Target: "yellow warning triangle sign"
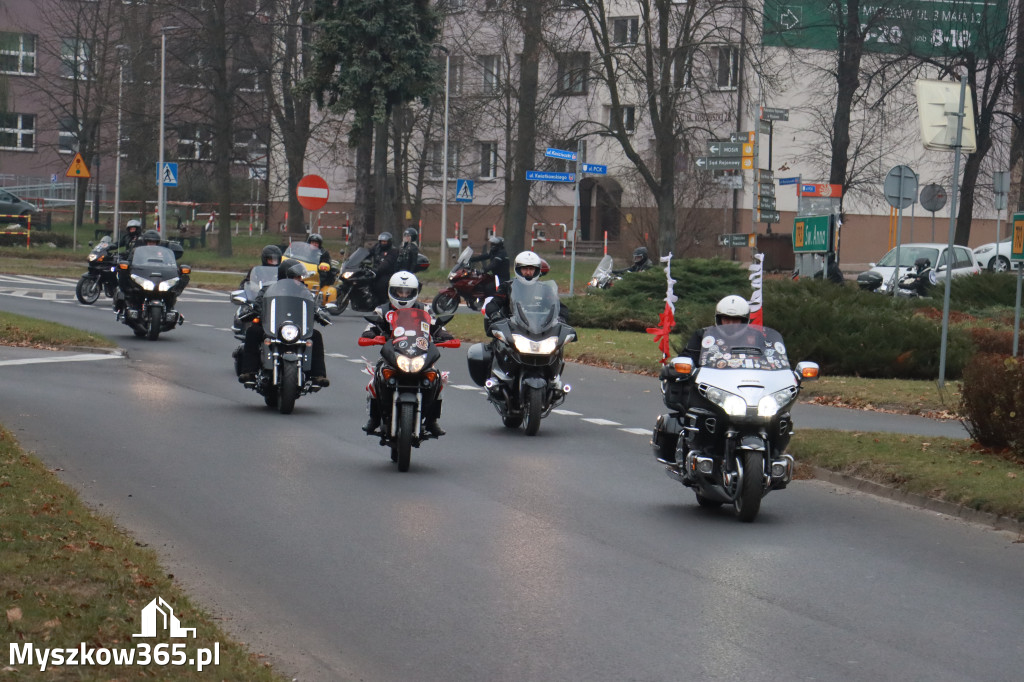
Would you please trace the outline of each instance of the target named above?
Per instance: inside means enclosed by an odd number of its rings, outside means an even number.
[[[90,178],[91,176],[87,167],[80,153],[76,153],[66,173],[66,177],[79,178]]]

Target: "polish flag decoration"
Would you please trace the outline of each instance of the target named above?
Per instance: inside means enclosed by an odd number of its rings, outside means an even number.
[[[754,263],[748,267],[750,272],[749,279],[753,290],[750,301],[750,309],[751,311],[749,321],[751,325],[763,326],[762,296],[763,290],[763,267],[764,253],[756,253],[754,256]]]
[[[676,281],[671,277],[670,270],[671,253],[661,258],[660,261],[666,263],[667,291],[665,299],[665,307],[659,318],[659,326],[645,329],[647,333],[652,334],[659,348],[663,352],[662,365],[666,364],[671,354],[670,339],[670,333],[675,325],[674,314],[674,304],[678,299],[673,290],[673,286]]]

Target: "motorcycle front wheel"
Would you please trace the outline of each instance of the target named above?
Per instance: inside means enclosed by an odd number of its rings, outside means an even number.
[[[407,472],[410,466],[411,452],[411,442],[414,425],[415,409],[411,403],[400,403],[397,408],[399,410],[397,422],[396,445],[397,464],[399,472]]]
[[[281,385],[279,389],[278,404],[278,409],[281,414],[290,414],[293,410],[299,392],[298,377],[298,368],[296,362],[284,362],[281,368]]]
[[[758,514],[762,496],[762,477],[764,469],[763,455],[754,451],[744,451],[742,455],[742,464],[743,474],[740,487],[736,492],[734,503],[735,514],[740,521],[751,523]]]
[[[459,298],[446,293],[439,293],[434,299],[432,306],[439,315],[446,315],[453,314],[457,311],[459,303]]]
[[[150,310],[150,317],[148,323],[147,339],[151,340],[157,340],[162,329],[163,319],[163,314],[164,310],[162,306],[157,305],[152,307]]]
[[[84,305],[90,305],[96,302],[100,295],[102,287],[97,279],[83,275],[78,282],[76,286],[76,296],[79,302]]]
[[[526,435],[531,436],[535,436],[538,432],[540,425],[543,408],[543,390],[538,388],[530,387],[526,387],[524,396],[523,413],[523,424]]]

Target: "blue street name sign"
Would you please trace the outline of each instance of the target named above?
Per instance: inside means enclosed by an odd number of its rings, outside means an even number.
[[[466,179],[457,179],[456,186],[456,195],[455,200],[459,203],[469,203],[473,202],[474,194],[474,184],[472,180]]]
[[[591,164],[582,164],[582,171],[585,173],[598,174],[603,175],[607,173],[607,167],[603,165]]]
[[[526,179],[532,181],[567,182],[575,182],[575,173],[569,173],[547,172],[532,170],[526,172]]]
[[[784,178],[779,178],[777,183],[781,186],[788,185],[794,185],[798,184],[799,177],[788,177]]]
[[[545,157],[555,158],[572,161],[577,161],[577,153],[575,152],[553,148],[547,148],[545,152]]]

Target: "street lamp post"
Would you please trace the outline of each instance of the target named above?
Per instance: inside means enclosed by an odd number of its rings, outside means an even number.
[[[120,68],[119,75],[117,132],[115,170],[115,194],[114,201],[113,234],[114,243],[117,244],[119,240],[120,202],[121,158],[122,118],[123,111],[122,106],[123,87],[124,53],[128,47],[124,45],[117,45],[116,49]]]
[[[158,229],[162,236],[165,234],[165,213],[166,193],[163,181],[163,174],[165,162],[165,77],[166,51],[166,37],[168,32],[181,28],[177,26],[166,26],[161,28],[161,77],[159,131],[159,159],[157,173],[158,199],[157,203],[158,223]]]
[[[442,270],[447,266],[447,210],[448,160],[449,126],[448,127],[449,113],[450,62],[450,52],[445,46],[440,45],[436,46],[445,52],[445,97],[444,101],[443,146],[443,162],[441,221],[441,233],[440,256]]]

